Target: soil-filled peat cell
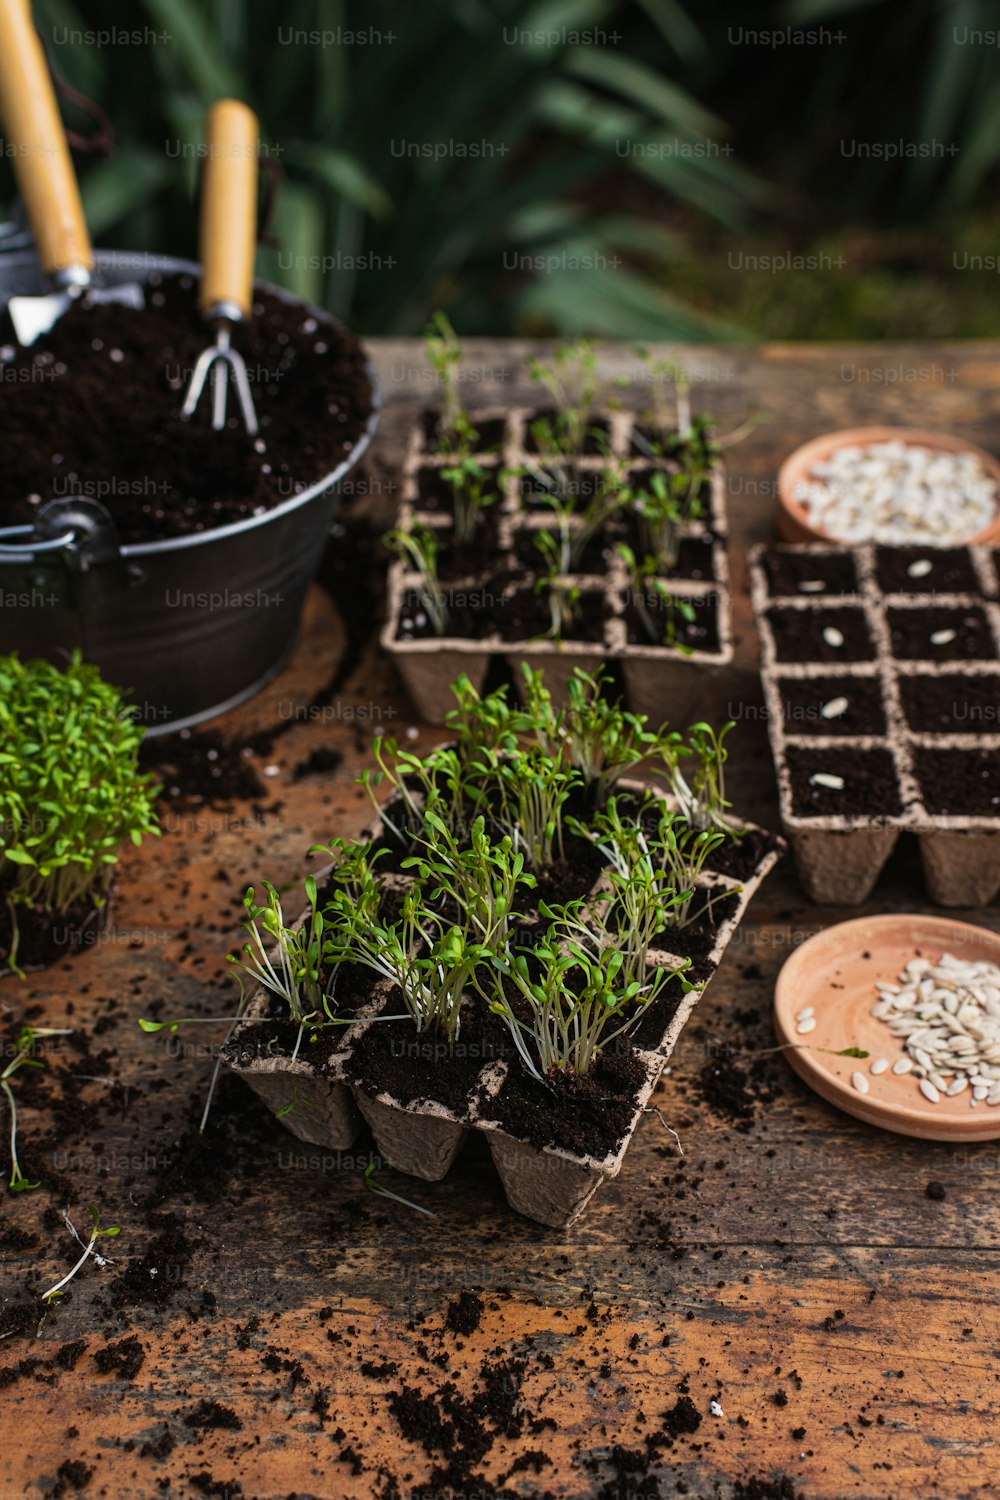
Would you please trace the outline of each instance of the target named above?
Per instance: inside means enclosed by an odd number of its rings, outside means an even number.
[[[523,587],[513,591],[496,615],[503,642],[543,640],[550,633],[553,621],[552,604],[547,589],[537,594],[533,587]],[[603,590],[583,588],[577,601],[572,605],[569,623],[564,618],[559,638],[564,641],[584,642],[603,645],[606,611],[606,597]]]
[[[883,547],[875,550],[875,567],[878,586],[885,593],[979,593],[980,586],[970,552],[964,549],[940,549],[932,547]]]
[[[856,564],[852,557],[846,553],[804,554],[800,551],[774,551],[767,552],[764,558],[764,567],[771,596],[801,597],[857,593],[859,586]]]
[[[631,645],[656,646],[672,646],[705,653],[719,653],[720,647],[718,596],[713,592],[691,595],[662,595],[657,592],[646,592],[639,599],[628,593],[625,616],[628,640]]]
[[[444,632],[437,631],[424,597],[415,591],[405,593],[401,604],[396,639],[402,641],[430,639],[436,635],[481,641],[501,629],[501,622],[506,616],[504,587],[511,581],[511,574],[485,578],[465,588],[461,586],[442,590],[439,598],[444,610]]]
[[[777,658],[783,662],[818,662],[822,663],[870,661],[875,659],[876,653],[863,609],[851,606],[801,609],[773,606],[765,613],[773,633]]]
[[[525,425],[524,447],[528,453],[548,452],[550,433],[560,433],[560,414],[553,409],[543,409],[529,413]],[[583,453],[588,456],[601,456],[610,452],[610,422],[604,418],[594,417],[588,422],[583,445]]]
[[[781,677],[776,680],[780,696],[785,732],[789,735],[813,736],[864,735],[885,735],[886,721],[879,678],[845,676],[816,678],[807,680]]]
[[[934,677],[921,674],[899,677],[899,689],[905,718],[910,729],[918,733],[976,734],[997,732],[1000,725],[1000,673],[989,673],[984,675],[952,674]]]
[[[470,415],[477,436],[476,440],[481,454],[488,452],[496,453],[504,444],[506,432],[506,420],[502,418],[492,418],[478,417],[473,411]],[[429,453],[433,454],[444,450],[439,446],[441,437],[439,428],[440,412],[436,408],[423,411],[419,420],[421,430],[423,434],[425,450]]]
[[[985,612],[979,606],[972,605],[961,608],[938,606],[907,608],[891,608],[887,611],[893,654],[900,660],[946,661],[951,660],[990,660],[996,657],[997,651]]]
[[[880,817],[898,817],[903,810],[893,757],[887,749],[814,749],[804,746],[787,746],[786,755],[791,781],[792,807],[795,814],[802,817],[864,817],[876,822]]]
[[[444,472],[451,472],[447,466],[423,465],[416,472],[417,497],[415,503],[417,509],[453,515],[455,507],[455,487],[443,476]],[[487,458],[482,458],[482,466],[485,471],[484,495],[500,497],[499,469],[496,462]],[[486,509],[494,510],[496,502]]]
[[[933,815],[1000,816],[1000,755],[994,750],[937,749],[915,746],[913,750],[914,767],[926,810]]]

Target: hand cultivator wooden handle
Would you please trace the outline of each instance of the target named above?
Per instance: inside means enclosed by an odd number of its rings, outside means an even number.
[[[29,0],[2,0],[0,7],[0,110],[20,192],[23,197],[43,268],[58,284],[87,284],[94,263],[79,192],[45,55],[32,19]]]
[[[227,317],[232,322],[249,316],[251,310],[256,238],[259,125],[256,115],[245,105],[234,100],[222,100],[211,107],[206,120],[206,162],[204,172],[200,237],[200,257],[203,269],[199,307],[207,318]],[[235,318],[232,309],[239,309]]]

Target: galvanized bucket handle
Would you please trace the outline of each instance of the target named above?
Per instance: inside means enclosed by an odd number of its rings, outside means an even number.
[[[0,528],[0,559],[18,560],[38,554],[64,553],[64,562],[75,571],[87,571],[93,564],[118,558],[120,550],[113,518],[105,507],[95,499],[80,496],[50,501],[40,509],[35,523]],[[32,538],[21,542],[6,541],[12,537]]]
[[[5,540],[10,537],[35,535],[35,527],[31,524],[0,528],[0,555],[10,554],[16,558],[26,554],[31,555],[44,552],[52,552],[70,546],[76,539],[76,532],[72,530],[66,531],[63,535],[47,540],[13,543]]]

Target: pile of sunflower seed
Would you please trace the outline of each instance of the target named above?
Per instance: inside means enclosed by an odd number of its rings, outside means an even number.
[[[906,965],[896,984],[878,982],[879,1000],[870,1013],[887,1024],[892,1034],[904,1042],[905,1054],[891,1067],[894,1074],[912,1073],[924,1097],[933,1103],[970,1091],[970,1105],[1000,1106],[1000,967],[988,961],[963,961],[946,952],[935,966],[925,958],[915,958]],[[868,1071],[878,1077],[888,1066],[885,1059],[874,1058]],[[867,1078],[858,1072],[852,1080],[860,1092],[867,1092]]]
[[[848,545],[862,543],[956,545],[976,535],[992,523],[997,511],[997,486],[973,452],[951,453],[896,440],[837,448],[825,461],[815,464],[807,477],[796,487],[795,498],[804,505],[807,522]]]

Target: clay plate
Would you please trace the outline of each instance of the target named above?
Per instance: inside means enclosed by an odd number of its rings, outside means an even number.
[[[1000,485],[1000,464],[994,456],[976,445],[956,436],[919,429],[896,427],[863,427],[827,433],[802,445],[787,458],[779,473],[778,486],[777,533],[780,540],[791,543],[822,543],[843,545],[838,538],[808,522],[804,506],[796,497],[797,488],[817,463],[826,460],[837,448],[896,440],[908,444],[957,453],[971,453],[977,456],[988,476]],[[948,545],[995,544],[1000,538],[1000,508],[994,520],[981,532]]]
[[[945,951],[964,959],[1000,961],[1000,935],[983,928],[937,916],[902,914],[857,918],[823,930],[799,946],[783,966],[775,987],[774,1022],[779,1043],[808,1043],[811,1050],[790,1047],[783,1053],[794,1070],[825,1100],[869,1124],[901,1134],[934,1140],[964,1142],[1000,1138],[1000,1106],[970,1108],[970,1090],[952,1100],[941,1099],[936,1105],[924,1099],[912,1075],[869,1075],[870,1062],[883,1055],[892,1064],[905,1053],[901,1042],[869,1011],[877,1002],[876,981],[894,982],[908,960],[921,955],[935,963]],[[808,1005],[813,1005],[818,1026],[805,1037],[796,1032],[795,1014]],[[852,1045],[868,1050],[869,1059],[838,1057],[814,1049],[823,1047],[838,1051]],[[853,1071],[862,1071],[869,1080],[870,1092],[864,1096],[850,1084]]]

